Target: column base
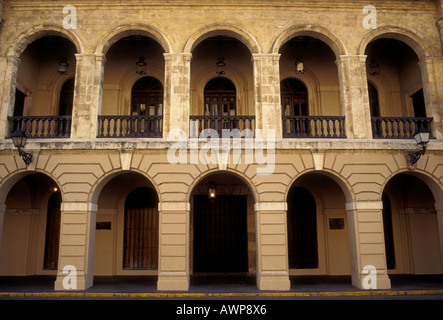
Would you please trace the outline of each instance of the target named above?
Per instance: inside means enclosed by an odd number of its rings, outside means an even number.
[[[286,291],[290,290],[290,282],[288,273],[284,272],[285,273],[262,273],[261,275],[257,275],[257,285],[259,290],[267,290]]]
[[[159,275],[157,283],[157,290],[160,291],[188,291],[189,289],[189,277],[190,276],[185,273],[174,273],[170,272],[172,273],[163,273]]]

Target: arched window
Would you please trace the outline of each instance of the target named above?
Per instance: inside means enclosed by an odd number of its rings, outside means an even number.
[[[70,78],[72,79],[67,80],[62,87],[60,93],[59,105],[58,110],[58,115],[63,116],[68,116],[72,115],[73,100],[74,92],[74,78]]]
[[[236,116],[236,90],[235,86],[229,79],[222,77],[218,77],[209,81],[206,85],[204,89],[204,99],[205,103],[204,108],[204,115],[209,116]]]
[[[281,81],[281,96],[282,110],[283,116],[302,116],[309,115],[308,100],[308,92],[306,86],[300,81],[294,78],[289,78]]]
[[[134,84],[132,88],[131,105],[131,115],[141,115],[162,116],[163,106],[163,87],[160,81],[153,77],[148,76],[140,79]]]
[[[378,92],[376,87],[370,82],[368,82],[368,89],[369,101],[371,117],[380,117],[379,104]]]
[[[146,187],[142,187],[134,190],[127,197],[125,203],[124,242],[123,269],[158,269],[159,227],[158,200],[153,190]]]

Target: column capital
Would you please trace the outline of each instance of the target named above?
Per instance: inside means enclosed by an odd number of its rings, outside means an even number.
[[[287,202],[258,202],[254,204],[254,211],[279,211],[287,211]]]
[[[190,204],[191,203],[183,201],[185,202],[159,202],[158,205],[158,210],[161,211],[190,211]]]
[[[347,211],[358,210],[382,210],[383,208],[383,202],[381,201],[353,201],[355,202],[350,202],[346,203],[346,209]]]
[[[88,202],[62,202],[61,205],[61,211],[64,212],[96,212],[98,209],[98,205],[94,203]]]

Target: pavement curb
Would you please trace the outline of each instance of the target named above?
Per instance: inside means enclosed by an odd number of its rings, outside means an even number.
[[[410,290],[388,291],[373,290],[375,291],[361,291],[339,292],[278,292],[238,293],[130,293],[88,292],[0,292],[0,299],[3,298],[64,298],[68,297],[73,298],[201,298],[222,297],[226,298],[243,297],[256,297],[260,298],[273,297],[335,297],[345,296],[347,297],[354,296],[400,296],[423,295],[443,295],[443,290]]]

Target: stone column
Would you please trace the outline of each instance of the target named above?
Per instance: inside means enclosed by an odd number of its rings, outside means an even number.
[[[439,238],[440,252],[441,260],[441,264],[443,268],[443,202],[437,202],[435,203],[435,207],[437,214],[437,223]]]
[[[351,253],[351,262],[352,282],[353,286],[362,289],[388,289],[391,287],[387,272],[382,213],[383,205],[381,201],[358,201],[354,202],[346,203],[347,216],[349,228],[349,233]],[[374,286],[374,281],[368,281],[369,277],[377,281]],[[376,268],[373,271],[372,266]]]
[[[97,205],[93,203],[69,202],[64,202],[61,206],[61,222],[59,256],[57,278],[55,282],[55,290],[85,290],[93,285],[93,270],[96,222]]]
[[[275,139],[282,139],[282,118],[280,96],[280,83],[279,62],[280,54],[253,54],[254,87],[255,117],[256,118],[255,123],[256,129],[263,129],[263,135],[266,136],[269,130],[275,130]]]
[[[96,138],[97,133],[98,117],[101,110],[103,75],[104,71],[105,57],[101,54],[76,54],[76,63],[75,86],[72,117],[71,138],[78,139],[91,139]]]
[[[341,55],[336,62],[338,69],[340,92],[340,99],[343,112],[346,117],[346,133],[348,138],[353,139],[372,139],[371,120],[366,72],[366,55]]]
[[[159,225],[159,253],[158,276],[157,289],[163,291],[187,291],[189,288],[189,237],[190,229],[189,225],[190,205],[188,202],[159,202],[159,209],[160,220]]]
[[[287,234],[287,222],[286,218],[287,210],[287,206],[286,202],[260,202],[255,204],[256,220],[257,254],[257,285],[260,290],[290,290],[290,285],[288,263]]]
[[[3,229],[4,217],[6,210],[6,205],[4,204],[0,204],[0,247],[1,249],[2,241]]]
[[[434,136],[438,139],[443,139],[443,121],[442,117],[443,113],[443,58],[440,57],[436,58],[430,58],[428,57],[418,62],[421,70],[423,85],[423,92],[426,104],[426,110],[427,116],[433,118],[433,123],[432,127]]]
[[[13,114],[13,111],[15,99],[15,91],[17,78],[18,68],[20,61],[19,54],[13,54],[15,55],[3,56],[0,57],[0,123],[0,139],[4,139],[7,134],[7,117]]]
[[[164,88],[165,92],[165,96],[163,122],[163,137],[166,138],[171,130],[178,129],[183,130],[188,137],[189,133],[190,99],[190,72],[191,54],[177,53],[172,54],[167,53],[164,54],[165,60],[165,84]]]

